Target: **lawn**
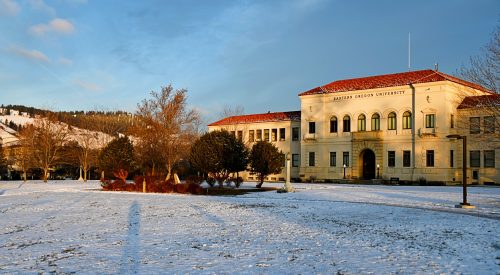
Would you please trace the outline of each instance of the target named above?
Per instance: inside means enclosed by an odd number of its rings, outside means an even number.
[[[237,196],[197,196],[173,194],[151,194],[97,191],[99,184],[94,182],[83,184],[74,180],[44,183],[0,182],[0,272],[5,273],[198,273],[324,273],[432,273],[497,274],[500,262],[500,187],[469,187],[469,201],[479,207],[473,210],[455,209],[453,205],[461,201],[461,187],[367,186],[320,184],[295,184],[297,193],[253,192]],[[255,183],[244,183],[243,187],[252,187]],[[282,185],[264,183],[270,188]]]

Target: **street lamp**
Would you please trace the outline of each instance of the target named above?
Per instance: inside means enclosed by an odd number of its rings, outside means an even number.
[[[379,179],[380,178],[379,173],[380,168],[380,164],[377,164],[377,179]]]
[[[453,135],[448,135],[445,137],[452,139],[461,139],[463,144],[462,145],[463,149],[462,158],[463,161],[462,166],[462,173],[463,195],[463,202],[458,205],[455,205],[456,208],[474,208],[476,207],[467,202],[467,171],[466,167],[467,163],[467,138],[466,136],[462,136],[455,134],[451,134]]]
[[[344,175],[343,173],[343,179],[346,179],[346,172],[345,174],[346,170],[346,166],[347,168],[346,164],[343,164],[343,171]]]
[[[295,191],[291,184],[290,178],[291,176],[291,154],[288,152],[286,155],[286,175],[285,186],[284,188],[286,192],[293,192]]]

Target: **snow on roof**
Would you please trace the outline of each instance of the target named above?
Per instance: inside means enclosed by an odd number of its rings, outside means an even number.
[[[301,111],[291,111],[289,112],[275,112],[271,113],[271,112],[259,114],[255,114],[235,116],[228,117],[210,124],[207,126],[215,126],[236,124],[240,124],[257,123],[265,122],[288,121],[300,121]]]
[[[457,108],[458,109],[475,108],[482,107],[500,107],[500,94],[490,94],[492,95],[471,96],[465,97],[463,101],[461,103]]]
[[[305,92],[300,93],[299,96],[343,92],[361,90],[409,85],[411,83],[413,84],[435,82],[442,81],[449,81],[486,92],[492,92],[477,84],[463,80],[441,72],[432,70],[418,70],[420,71],[415,71],[392,74],[374,76],[342,80],[338,80],[325,85],[314,88]]]

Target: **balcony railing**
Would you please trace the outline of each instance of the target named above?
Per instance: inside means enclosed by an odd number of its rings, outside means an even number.
[[[303,140],[306,141],[312,141],[316,140],[316,133],[306,133],[305,135],[304,133]]]
[[[382,139],[382,131],[359,131],[357,132],[352,132],[353,141],[354,140],[377,140]]]
[[[419,128],[418,131],[418,135],[421,137],[432,136],[436,136],[436,128]]]

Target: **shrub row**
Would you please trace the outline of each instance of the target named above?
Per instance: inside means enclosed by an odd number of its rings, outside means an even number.
[[[165,181],[163,177],[151,176],[146,176],[146,192],[151,193],[170,193],[193,194],[206,194],[206,190],[200,186],[200,184],[193,180],[186,183],[174,184],[176,183],[172,180]],[[139,192],[143,192],[143,186],[144,176],[138,176],[134,178],[134,183],[127,183],[120,179],[112,180],[106,180],[101,183],[101,185],[105,191],[120,191]]]

